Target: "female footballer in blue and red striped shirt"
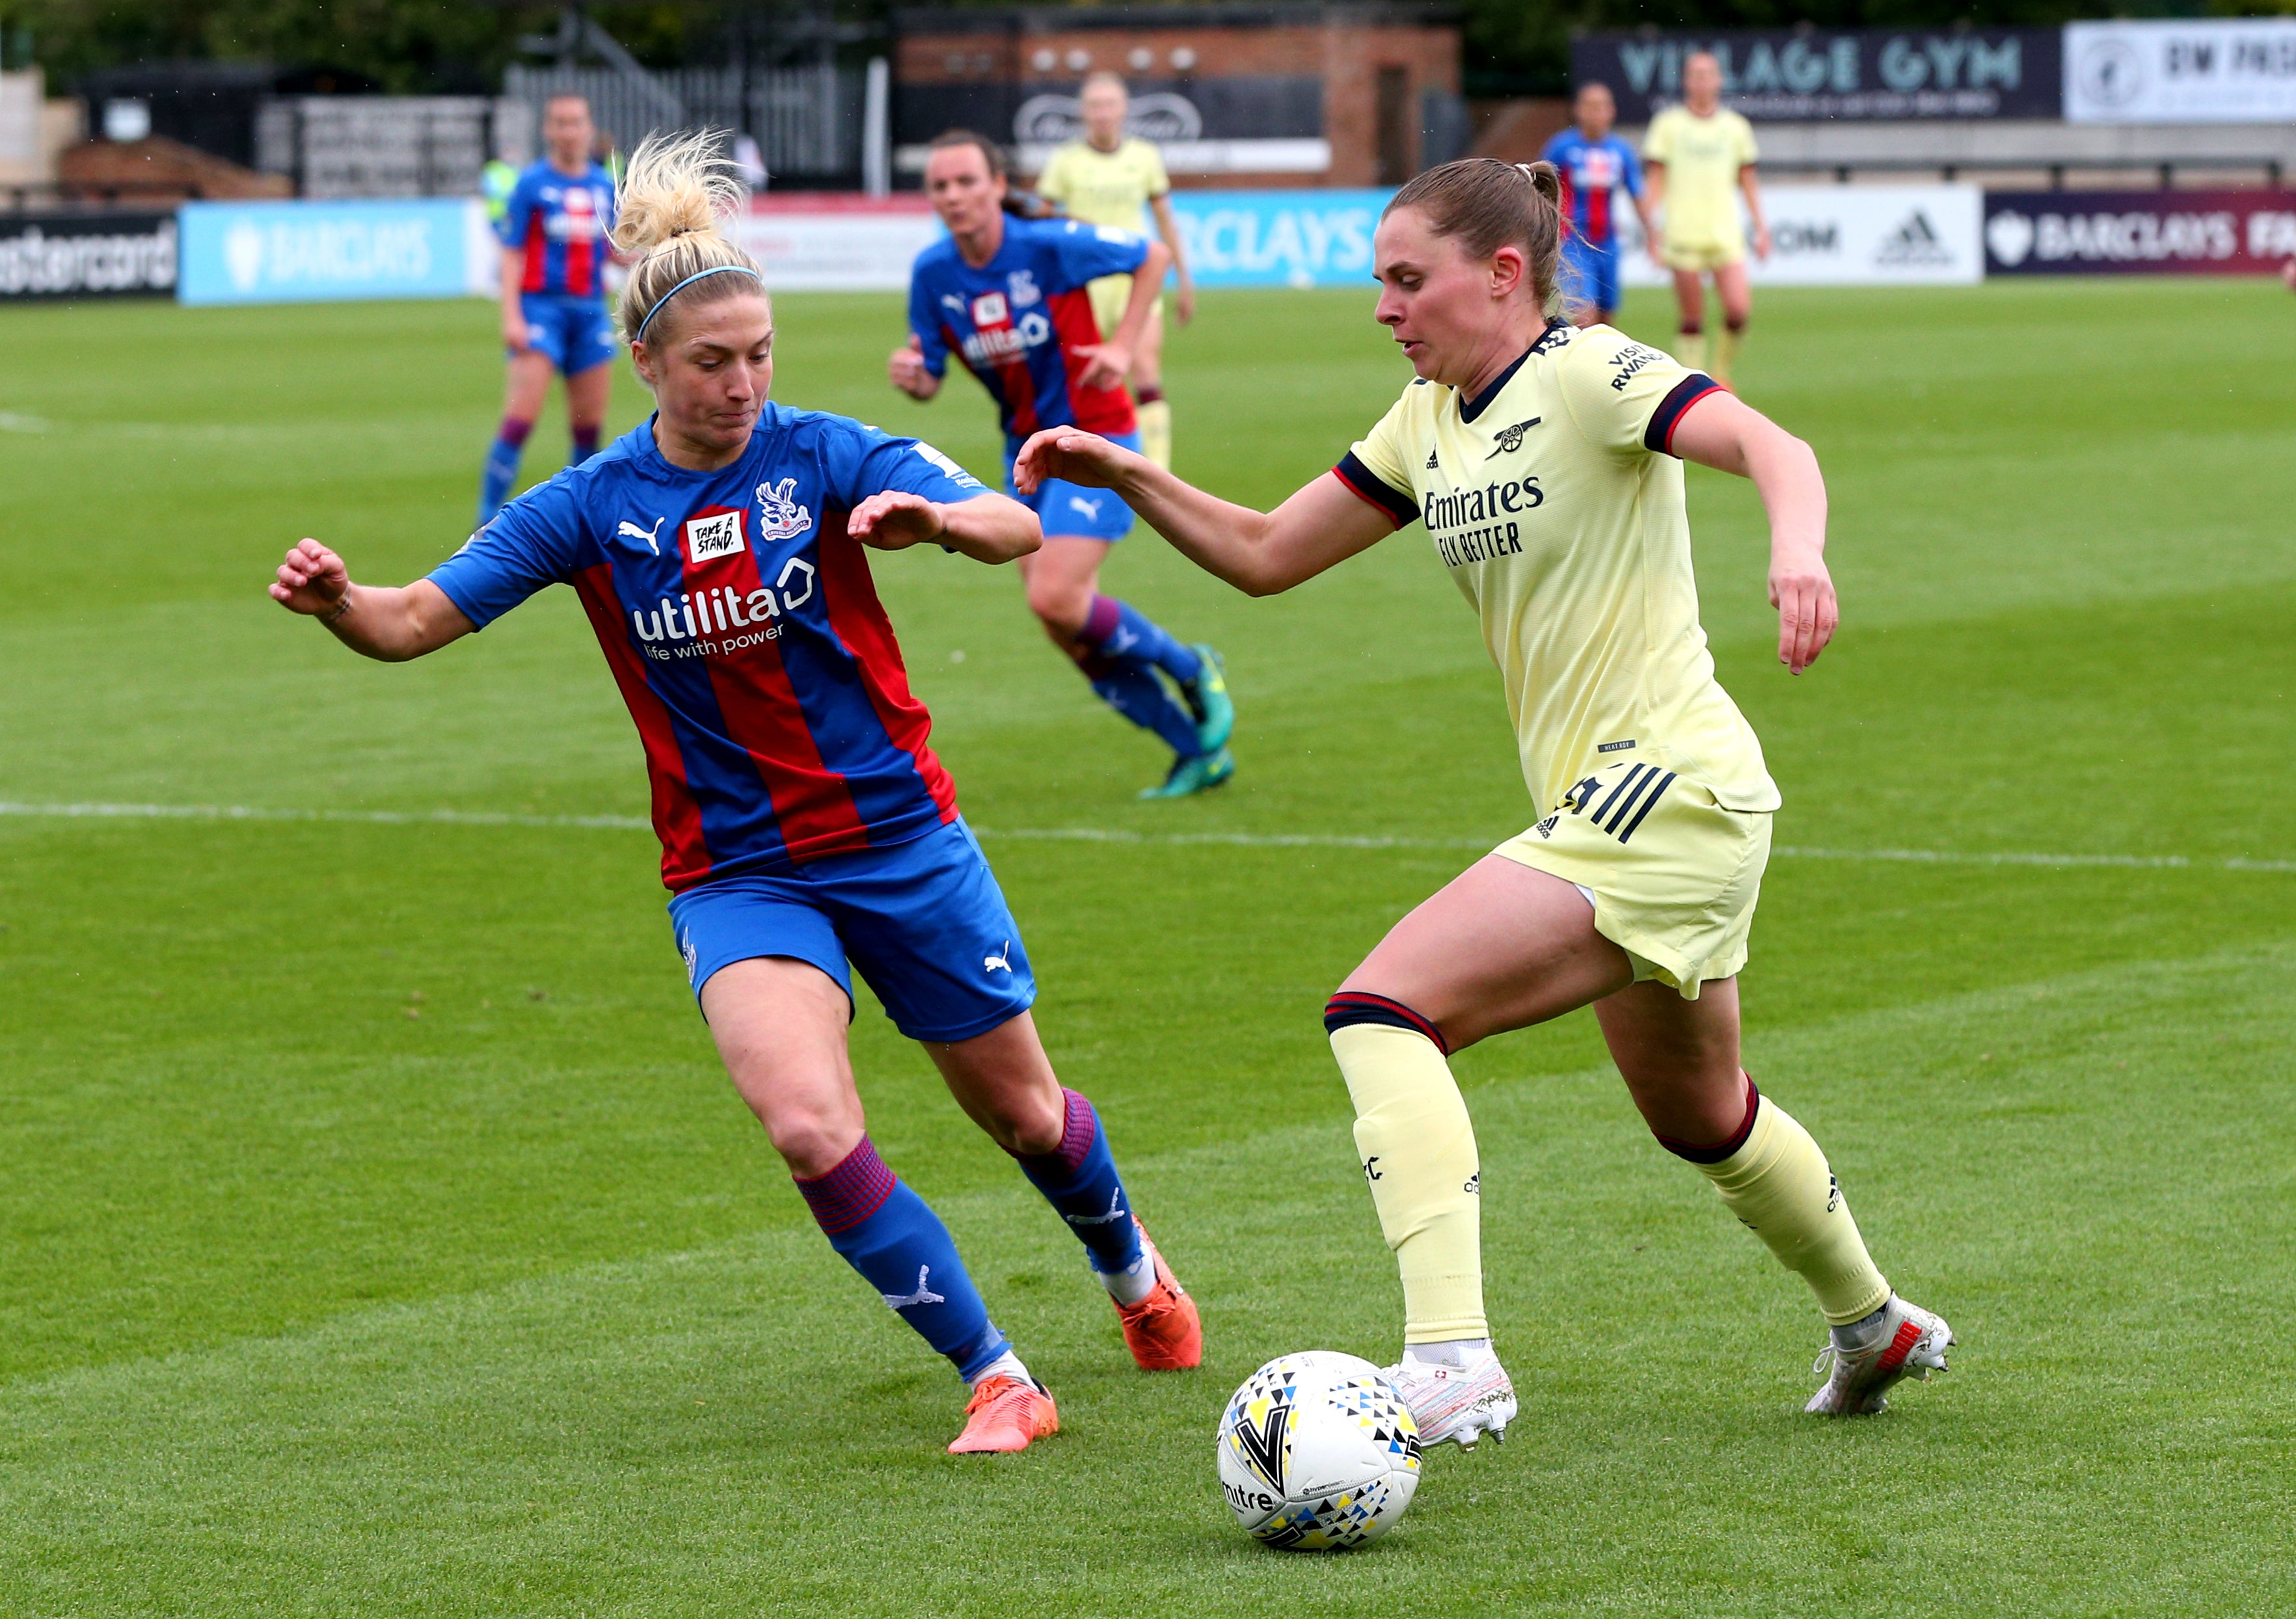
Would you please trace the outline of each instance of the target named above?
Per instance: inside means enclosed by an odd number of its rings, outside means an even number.
[[[609,171],[591,158],[594,133],[587,102],[579,95],[558,95],[546,102],[543,135],[548,155],[518,175],[498,227],[504,246],[500,293],[508,373],[503,421],[484,464],[477,521],[483,526],[499,509],[516,479],[524,443],[540,413],[554,370],[565,375],[572,444],[569,465],[578,465],[597,453],[610,392],[610,363],[619,350],[602,274],[610,255],[616,186]]]
[[[1186,645],[1128,603],[1098,592],[1099,570],[1110,549],[1133,527],[1130,510],[1104,492],[1054,481],[1024,495],[1013,488],[1009,467],[1022,442],[1038,428],[1074,425],[1138,449],[1135,403],[1122,382],[1170,260],[1169,249],[1132,233],[1063,219],[1034,219],[1014,216],[1004,158],[992,142],[968,131],[950,131],[933,141],[926,168],[926,190],[950,235],[919,254],[912,274],[909,344],[890,356],[890,380],[914,398],[927,401],[938,394],[951,351],[956,353],[996,401],[1006,436],[1007,489],[1040,516],[1044,549],[1022,564],[1029,605],[1056,645],[1075,661],[1099,697],[1128,719],[1163,739],[1176,756],[1164,781],[1140,793],[1143,798],[1182,797],[1224,783],[1234,773],[1227,745],[1234,718],[1218,653],[1209,645]],[[1114,333],[1102,333],[1088,290],[1095,278],[1135,272],[1132,296]]]
[[[398,590],[354,585],[338,556],[308,538],[290,552],[270,594],[368,657],[403,661],[480,629],[549,584],[574,586],[644,744],[674,935],[698,1002],[736,1088],[761,1120],[832,1247],[972,1386],[967,1424],[951,1451],[1016,1451],[1057,1429],[1054,1404],[993,1324],[946,1228],[871,1145],[847,1051],[856,966],[903,1032],[923,1044],[957,1099],[1070,1223],[1116,1307],[1133,1357],[1147,1370],[1196,1366],[1202,1352],[1198,1312],[1134,1217],[1095,1110],[1056,1078],[1029,1017],[1036,987],[1018,929],[929,741],[930,715],[914,696],[863,552],[932,544],[992,565],[1031,553],[1040,529],[1027,508],[984,487],[931,446],[834,416],[769,404],[773,322],[758,266],[715,226],[733,192],[706,136],[649,140],[630,163],[617,239],[634,265],[621,312],[658,413],[594,459],[513,502],[428,578]]]
[[[1616,192],[1624,191],[1648,235],[1653,225],[1638,159],[1631,145],[1615,135],[1616,102],[1607,85],[1592,81],[1578,89],[1573,103],[1574,124],[1548,140],[1541,157],[1556,167],[1562,184],[1561,206],[1567,230],[1561,247],[1566,298],[1577,300],[1572,317],[1580,327],[1611,323],[1620,303],[1614,204]]]

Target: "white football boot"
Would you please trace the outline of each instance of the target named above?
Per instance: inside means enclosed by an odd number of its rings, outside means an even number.
[[[1811,1368],[1815,1374],[1831,1374],[1804,1408],[1807,1413],[1839,1416],[1880,1413],[1887,1409],[1886,1391],[1905,1377],[1926,1381],[1931,1370],[1947,1370],[1946,1350],[1957,1341],[1944,1319],[1891,1295],[1872,1327],[1857,1345],[1845,1349],[1830,1341]]]
[[[1393,1385],[1412,1412],[1423,1447],[1430,1449],[1448,1440],[1464,1450],[1472,1449],[1484,1433],[1503,1443],[1505,1429],[1519,1409],[1512,1384],[1495,1353],[1471,1368],[1406,1361],[1383,1369],[1382,1375]]]

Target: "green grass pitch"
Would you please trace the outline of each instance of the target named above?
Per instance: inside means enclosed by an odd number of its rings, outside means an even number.
[[[1955,1370],[1870,1422],[1803,1419],[1821,1326],[1805,1294],[1637,1124],[1585,1016],[1485,1044],[1458,1063],[1482,1136],[1491,1309],[1524,1404],[1507,1446],[1431,1459],[1411,1517],[1382,1545],[1338,1559],[1267,1554],[1236,1533],[1216,1487],[1210,1438],[1225,1394],[1267,1355],[1317,1345],[1391,1358],[1400,1297],[1355,1165],[1320,1003],[1386,925],[1529,816],[1494,672],[1420,529],[1283,599],[1250,602],[1137,536],[1113,560],[1111,586],[1227,655],[1242,715],[1234,786],[1198,803],[1136,805],[1161,761],[1042,643],[1012,576],[930,552],[877,570],[959,789],[1030,936],[1046,1037],[1065,1079],[1097,1098],[1139,1202],[1204,1307],[1210,1361],[1197,1375],[1136,1374],[1070,1240],[871,1005],[852,1037],[877,1141],[955,1228],[998,1320],[1061,1398],[1064,1432],[1020,1459],[949,1459],[962,1389],[832,1255],[713,1060],[661,915],[636,741],[569,592],[419,666],[362,664],[261,593],[283,546],[316,534],[375,581],[415,575],[462,540],[500,380],[483,303],[196,312],[127,304],[0,314],[0,1613],[30,1615],[1438,1615],[2229,1614],[2295,1611],[2296,828],[2288,749],[2296,674],[2296,301],[2265,283],[2032,283],[1933,292],[1765,294],[1740,381],[1825,460],[1844,632],[1805,679],[1775,665],[1758,505],[1745,485],[1692,471],[1706,624],[1786,795],[1746,982],[1750,1067],[1824,1142],[1885,1271],[1961,1330]],[[1332,463],[1406,375],[1358,293],[1214,295],[1168,356],[1182,471],[1240,500],[1269,503]],[[993,424],[969,381],[920,408],[884,387],[897,298],[784,298],[778,396],[914,431],[993,474]],[[309,819],[53,814],[61,805],[249,807]],[[1624,323],[1663,344],[1667,310],[1638,294]],[[534,472],[563,449],[555,415],[529,446]]]

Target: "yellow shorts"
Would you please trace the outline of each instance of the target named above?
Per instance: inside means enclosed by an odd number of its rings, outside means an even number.
[[[1727,809],[1703,786],[1660,765],[1620,762],[1597,771],[1564,799],[1562,807],[1493,852],[1592,891],[1597,930],[1633,957],[1636,982],[1657,978],[1694,1000],[1702,983],[1737,975],[1747,959],[1749,936],[1771,840],[1771,814]]]
[[[1662,256],[1671,269],[1687,272],[1709,272],[1742,263],[1747,254],[1744,243],[1703,242],[1677,244],[1666,240],[1662,244]]]
[[[1104,339],[1114,335],[1131,296],[1133,277],[1128,274],[1097,278],[1088,283],[1088,292],[1096,321]],[[1163,300],[1161,296],[1152,308],[1144,336],[1152,342],[1152,335],[1160,331]]]

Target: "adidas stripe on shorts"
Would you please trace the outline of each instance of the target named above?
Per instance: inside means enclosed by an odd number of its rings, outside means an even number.
[[[1493,852],[1582,887],[1594,894],[1596,929],[1634,958],[1636,982],[1656,978],[1694,1000],[1702,981],[1732,977],[1742,968],[1771,838],[1771,814],[1726,808],[1698,781],[1659,764],[1619,762],[1596,771],[1573,785],[1557,810]]]

